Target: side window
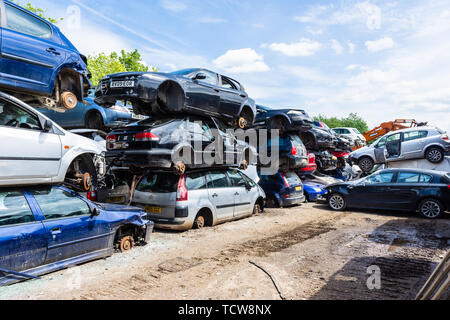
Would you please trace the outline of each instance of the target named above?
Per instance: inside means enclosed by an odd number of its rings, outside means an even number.
[[[433,179],[433,177],[429,175],[423,174],[421,174],[419,181],[419,183],[431,183]]]
[[[192,191],[206,189],[207,185],[206,184],[205,174],[203,173],[193,173],[195,174],[191,174],[187,175],[186,184],[187,189]]]
[[[342,131],[340,131],[344,134],[351,134],[351,132],[347,129],[342,129]]]
[[[206,75],[206,78],[202,80],[199,80],[199,82],[205,83],[210,85],[217,86],[217,80],[218,82],[217,74],[213,73],[214,72],[204,71],[204,70],[200,72],[203,73]]]
[[[221,77],[222,81],[222,87],[228,89],[234,90],[238,90],[236,86],[235,86],[233,82],[225,77]]]
[[[238,171],[230,170],[228,171],[227,172],[229,179],[230,177],[231,184],[232,186],[237,187],[241,187],[245,186],[245,181],[242,177],[240,173]]]
[[[89,215],[90,211],[89,207],[86,202],[59,188],[53,188],[50,190],[32,192],[44,215],[46,220],[68,218]]]
[[[397,183],[418,183],[420,178],[420,173],[406,172],[400,172],[397,179]]]
[[[246,182],[247,182],[253,187],[257,186],[256,185],[256,183],[254,181],[244,174],[241,174]]]
[[[380,139],[377,145],[378,148],[383,147],[387,144],[386,143],[387,138],[385,138],[387,137]]]
[[[394,178],[394,173],[392,172],[386,172],[384,173],[375,174],[373,175],[368,177],[365,181],[367,184],[379,184],[388,183],[392,182],[393,176]]]
[[[7,28],[18,32],[37,37],[42,38],[50,38],[52,34],[52,30],[48,24],[33,16],[25,12],[6,3],[5,4],[6,13],[7,21]]]
[[[398,134],[394,134],[388,137],[387,136],[386,143],[397,141],[399,141],[401,137],[401,135],[399,132]]]
[[[404,141],[410,141],[420,139],[427,137],[428,133],[427,131],[411,131],[413,132],[408,132],[404,134]]]
[[[17,128],[37,130],[41,130],[41,127],[38,118],[17,106],[7,101],[0,100],[0,126],[4,126]]]
[[[208,183],[208,187],[213,188],[227,188],[229,187],[229,183],[226,174],[223,172],[216,171],[218,172],[211,172],[207,174]]]
[[[0,227],[12,225],[15,225],[33,222],[35,221],[34,216],[29,206],[27,201],[22,193],[17,191],[10,192],[0,192]]]

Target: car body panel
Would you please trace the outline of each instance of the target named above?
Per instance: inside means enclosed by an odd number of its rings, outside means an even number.
[[[307,196],[307,200],[311,202],[315,202],[319,200],[324,200],[326,197],[327,192],[324,185],[318,184],[319,183],[307,182],[303,182],[304,189],[305,193]]]
[[[299,205],[304,202],[306,198],[304,194],[304,189],[303,184],[298,176],[296,178],[296,182],[286,185],[285,178],[289,175],[297,175],[292,172],[278,172],[277,174],[270,176],[260,176],[259,186],[263,189],[267,197],[271,196],[274,197],[280,206],[283,207]],[[299,187],[302,190],[298,190]]]
[[[299,132],[309,130],[313,128],[313,120],[304,110],[296,109],[273,109],[259,105],[256,105],[257,111],[254,128],[268,128],[270,125],[270,121],[275,118],[281,118],[285,120],[288,125],[286,128],[286,131],[291,132]]]
[[[96,259],[111,255],[113,251],[113,244],[115,233],[123,225],[133,225],[143,230],[143,237],[147,242],[153,229],[153,223],[142,218],[145,214],[141,209],[122,206],[103,206],[95,204],[63,187],[56,186],[45,188],[24,188],[18,189],[23,193],[34,216],[35,221],[18,225],[3,225],[0,229],[0,259],[7,262],[2,264],[2,268],[36,276]],[[40,206],[43,202],[38,203],[35,192],[44,193],[44,198],[55,190],[65,193],[92,208],[98,210],[98,216],[91,215],[76,217],[69,217],[53,220],[46,220],[45,215]],[[25,280],[21,277],[0,272],[0,285],[5,285]],[[1,192],[9,189],[2,188]]]

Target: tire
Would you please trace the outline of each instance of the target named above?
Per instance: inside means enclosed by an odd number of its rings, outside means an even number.
[[[269,208],[280,208],[280,206],[276,198],[272,195],[268,195],[266,201],[266,207]]]
[[[334,193],[333,195],[332,193],[328,199],[328,203],[330,208],[335,211],[343,211],[346,209],[347,205],[346,201],[343,195],[342,195],[338,193]]]
[[[375,165],[375,162],[369,157],[363,157],[358,161],[358,165],[361,169],[363,172],[368,173],[372,171]]]
[[[418,207],[418,210],[421,215],[425,218],[430,219],[437,219],[441,217],[444,211],[444,208],[442,204],[439,200],[433,199],[425,199],[420,202],[420,203]]]
[[[436,147],[431,147],[426,150],[425,157],[429,162],[436,164],[441,163],[444,159],[445,154],[442,148]]]
[[[103,130],[104,124],[102,116],[98,112],[94,112],[87,115],[85,123],[86,127],[86,128],[91,129]]]

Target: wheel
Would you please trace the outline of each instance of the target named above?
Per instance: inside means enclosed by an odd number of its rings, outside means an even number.
[[[279,117],[271,119],[269,127],[274,130],[279,130],[280,132],[284,132],[286,129],[286,121],[283,119]]]
[[[256,203],[253,209],[253,213],[251,214],[255,215],[259,213],[261,213],[261,208],[259,204],[257,203]]]
[[[131,250],[134,244],[134,241],[132,237],[130,236],[124,236],[120,241],[119,248],[121,252],[123,252]]]
[[[443,206],[440,201],[439,201],[435,199],[426,199],[420,202],[418,209],[420,214],[424,217],[428,219],[436,219],[443,215],[444,210]]]
[[[266,203],[266,207],[269,208],[278,208],[280,207],[277,200],[276,199],[273,195],[269,195],[268,197],[267,195]]]
[[[428,149],[427,150],[425,154],[425,158],[432,163],[436,163],[434,164],[441,163],[444,159],[444,152],[441,148],[437,147],[432,147]]]
[[[86,126],[86,128],[91,129],[96,129],[100,130],[103,129],[104,125],[102,116],[98,113],[96,112],[88,115],[85,122]]]
[[[341,211],[345,210],[347,205],[345,200],[343,196],[340,194],[333,194],[329,197],[328,201],[330,208],[336,211]]]
[[[195,219],[194,222],[193,229],[200,229],[204,228],[206,224],[205,221],[206,221],[204,216],[202,215],[204,214],[199,213]]]
[[[361,169],[362,170],[367,173],[372,171],[375,165],[374,161],[371,158],[367,157],[363,157],[358,161],[358,165]]]
[[[78,102],[77,98],[75,94],[69,91],[64,91],[60,96],[60,103],[62,107],[68,110],[71,110],[75,108]]]

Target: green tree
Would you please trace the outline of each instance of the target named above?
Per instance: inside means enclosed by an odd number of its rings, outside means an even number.
[[[18,2],[14,1],[11,1],[18,5],[29,11],[30,11],[53,24],[57,24],[58,22],[63,20],[63,18],[57,19],[46,16],[45,13],[44,9],[35,7],[29,2],[25,4],[22,4]]]
[[[363,133],[369,130],[367,123],[363,118],[356,113],[350,113],[350,115],[346,117],[341,118],[333,117],[328,117],[321,115],[314,117],[314,120],[323,122],[327,124],[330,128],[343,127],[349,127],[356,128],[362,133]]]
[[[122,50],[120,55],[114,52],[108,55],[104,53],[88,56],[88,67],[92,75],[91,83],[95,86],[98,84],[101,79],[107,75],[119,72],[147,72],[150,68],[144,64],[140,53],[136,50],[129,52]],[[151,71],[155,72],[158,70],[152,67]]]

